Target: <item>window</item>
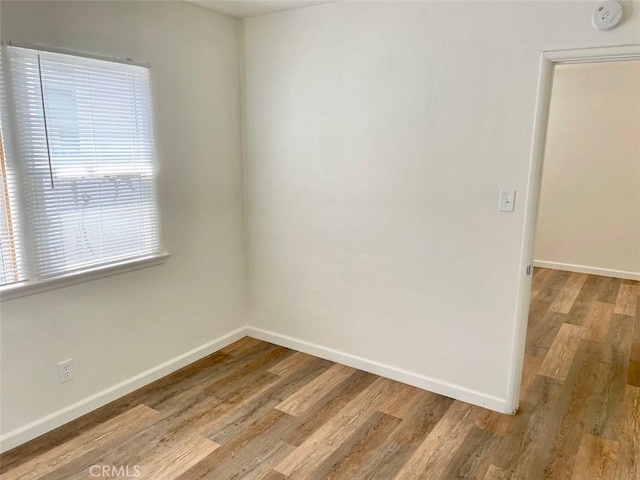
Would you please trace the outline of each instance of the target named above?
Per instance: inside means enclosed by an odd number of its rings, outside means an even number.
[[[14,189],[9,185],[11,176],[8,170],[4,150],[3,133],[0,128],[0,285],[10,284],[20,281],[22,277],[20,270],[21,265],[17,241],[17,235],[12,208],[16,201],[11,194]]]
[[[155,189],[155,154],[151,108],[149,69],[141,66],[18,47],[6,47],[1,87],[4,106],[2,122],[9,132],[3,136],[5,147],[1,150],[0,247],[1,255],[0,285],[45,280],[161,254],[158,213]]]

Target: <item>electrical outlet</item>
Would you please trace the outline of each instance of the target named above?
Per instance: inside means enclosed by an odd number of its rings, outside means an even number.
[[[58,370],[59,382],[62,383],[68,382],[74,378],[73,365],[73,359],[68,359],[58,363]]]

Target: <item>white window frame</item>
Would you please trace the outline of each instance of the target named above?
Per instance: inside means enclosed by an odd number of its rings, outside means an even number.
[[[158,253],[132,259],[127,259],[72,272],[41,279],[28,279],[21,282],[0,286],[0,302],[8,301],[13,299],[81,283],[163,264],[171,255],[163,249]],[[75,56],[139,66],[149,68],[149,64],[116,58],[60,49],[51,47],[24,43],[7,42],[0,45],[1,47],[10,46]],[[22,238],[22,250],[29,257],[31,246],[28,238]],[[159,199],[156,198],[158,213],[158,227],[162,242],[162,235],[160,205]],[[18,220],[24,223],[23,212],[18,207]],[[5,144],[8,142],[15,143],[15,133],[10,139],[4,138]],[[155,180],[157,185],[158,174],[156,167]],[[6,158],[7,150],[5,148],[5,161],[13,161]],[[155,132],[155,115],[152,123]],[[23,192],[18,192],[20,198]],[[4,85],[8,89],[10,85]]]

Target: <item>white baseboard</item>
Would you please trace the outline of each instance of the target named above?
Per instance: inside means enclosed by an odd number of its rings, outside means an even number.
[[[0,452],[4,452],[35,438],[86,414],[200,359],[205,357],[246,336],[252,337],[372,373],[442,395],[503,413],[508,413],[506,400],[480,392],[405,370],[308,342],[255,327],[241,327],[225,335],[204,344],[126,380],[77,402],[0,436]]]
[[[610,277],[640,281],[640,273],[608,269],[586,266],[538,260],[534,260],[534,267],[568,271],[572,272],[589,274]]]
[[[126,380],[77,402],[0,436],[0,452],[4,452],[35,438],[119,398],[180,369],[217,351],[247,335],[247,327],[241,327],[227,334],[217,338]]]
[[[360,357],[298,339],[259,328],[248,326],[246,332],[248,336],[345,365],[417,387],[432,392],[499,412],[511,414],[516,413],[507,411],[507,403],[505,399],[500,398],[443,381]]]

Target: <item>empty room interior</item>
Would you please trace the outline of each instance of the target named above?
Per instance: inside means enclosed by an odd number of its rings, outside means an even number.
[[[0,1],[0,479],[138,478],[147,480],[316,479],[640,480],[640,1],[378,1],[336,0],[48,1]]]

